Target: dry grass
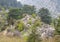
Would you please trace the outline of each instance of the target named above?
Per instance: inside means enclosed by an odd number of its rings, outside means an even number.
[[[56,36],[52,38],[46,40],[46,39],[41,42],[60,42],[60,35],[58,36]]]
[[[54,38],[49,38],[51,39],[45,39],[41,42],[55,42]]]
[[[0,42],[25,42],[24,39],[21,39],[17,37],[8,37],[0,35]]]
[[[0,36],[0,42],[26,42],[26,40],[25,39],[27,38],[22,39],[23,38],[13,37],[9,37],[1,35]],[[56,36],[50,39],[44,40],[41,42],[60,42],[60,36]]]

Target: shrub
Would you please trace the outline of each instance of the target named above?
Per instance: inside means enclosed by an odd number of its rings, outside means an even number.
[[[41,42],[41,40],[38,35],[37,33],[36,35],[36,29],[35,27],[32,31],[32,32],[29,36],[27,40],[27,42]]]
[[[60,35],[60,16],[59,19],[55,20],[56,21],[54,25],[56,30],[56,33]]]
[[[24,29],[24,24],[21,20],[20,22],[18,22],[17,28],[19,31],[23,31]]]
[[[36,14],[32,14],[32,17],[35,18],[36,16]]]

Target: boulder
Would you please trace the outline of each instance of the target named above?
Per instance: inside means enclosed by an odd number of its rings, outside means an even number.
[[[44,24],[44,25],[41,26],[43,27],[38,28],[37,32],[43,40],[45,38],[50,38],[54,36],[54,33],[55,29],[49,25],[48,24]]]

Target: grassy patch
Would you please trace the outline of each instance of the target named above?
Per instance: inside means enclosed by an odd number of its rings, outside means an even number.
[[[21,39],[17,37],[8,37],[0,35],[0,42],[25,42],[24,39]]]

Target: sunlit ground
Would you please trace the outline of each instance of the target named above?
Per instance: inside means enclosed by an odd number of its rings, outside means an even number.
[[[25,42],[25,40],[21,38],[21,39],[17,37],[8,37],[0,35],[0,42]]]
[[[9,37],[1,35],[0,36],[0,42],[26,42],[26,40],[21,38],[15,37]],[[44,42],[60,42],[60,37],[56,37],[49,39],[41,41]]]

